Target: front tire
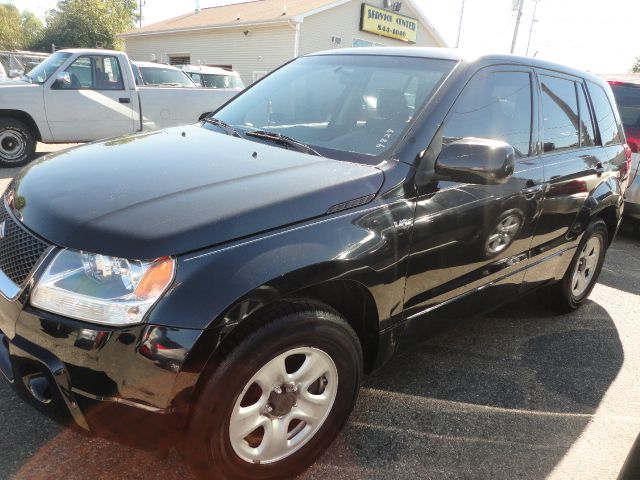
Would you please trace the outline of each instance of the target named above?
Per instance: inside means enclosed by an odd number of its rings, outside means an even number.
[[[543,288],[538,291],[538,296],[543,303],[560,313],[568,313],[575,310],[586,301],[594,287],[601,271],[608,245],[608,230],[605,222],[598,219],[589,224],[580,242],[569,267],[563,278],[560,282]]]
[[[362,350],[356,333],[339,314],[324,304],[295,301],[278,306],[251,323],[256,326],[235,337],[233,347],[217,364],[202,388],[192,415],[182,451],[201,478],[240,479],[279,479],[292,477],[309,467],[334,440],[351,412],[356,401],[362,374]]]
[[[29,162],[34,156],[36,145],[36,138],[32,130],[21,121],[11,118],[0,118],[0,167],[17,167],[22,166]]]

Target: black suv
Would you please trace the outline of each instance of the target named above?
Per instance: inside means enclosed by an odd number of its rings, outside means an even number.
[[[373,48],[319,53],[294,60],[252,86],[199,124],[95,143],[38,160],[20,172],[5,193],[0,222],[0,370],[27,402],[81,430],[149,448],[165,449],[175,443],[198,472],[210,478],[282,478],[296,474],[312,463],[334,439],[352,410],[364,372],[370,372],[444,322],[491,309],[531,289],[562,312],[577,308],[589,295],[620,222],[631,157],[609,85],[592,75],[537,60],[510,56],[487,56],[469,61],[443,49]]]

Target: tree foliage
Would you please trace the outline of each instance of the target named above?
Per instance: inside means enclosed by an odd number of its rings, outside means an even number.
[[[35,49],[42,41],[44,33],[44,24],[35,14],[28,10],[24,10],[21,15],[21,30],[22,48],[28,50]]]
[[[30,11],[26,10],[21,14],[15,6],[8,4],[0,4],[0,50],[8,50],[31,49],[39,43],[42,37],[44,26],[38,17]]]
[[[0,4],[0,50],[41,50],[50,51],[52,43],[59,48],[67,47],[94,48],[101,46],[105,48],[122,48],[122,43],[115,35],[133,29],[138,18],[138,0],[58,0],[56,8],[48,12],[45,27],[38,17],[31,12],[26,10],[21,14],[15,6],[8,4]]]
[[[640,73],[640,57],[638,57],[635,62],[632,68],[632,72],[635,73]]]
[[[122,42],[115,36],[133,28],[138,17],[138,4],[136,0],[59,0],[56,8],[48,13],[46,21],[47,25],[41,42],[42,46],[49,48],[53,44],[60,48],[68,47],[93,48],[100,46],[104,48],[117,49],[122,47]]]
[[[0,50],[15,50],[21,48],[22,46],[21,18],[20,13],[15,6],[6,4],[0,4]]]

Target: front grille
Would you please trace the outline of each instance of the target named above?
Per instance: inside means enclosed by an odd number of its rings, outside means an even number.
[[[17,285],[22,285],[37,262],[49,246],[29,232],[25,228],[18,224],[11,214],[7,210],[6,206],[3,201],[0,207],[0,234],[3,230],[4,236],[0,240],[0,270]]]

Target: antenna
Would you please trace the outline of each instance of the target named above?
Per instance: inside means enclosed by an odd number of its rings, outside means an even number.
[[[456,44],[456,48],[458,48],[460,39],[461,32],[463,20],[464,10],[465,4],[465,0],[462,0],[460,15],[459,23],[458,28]]]

